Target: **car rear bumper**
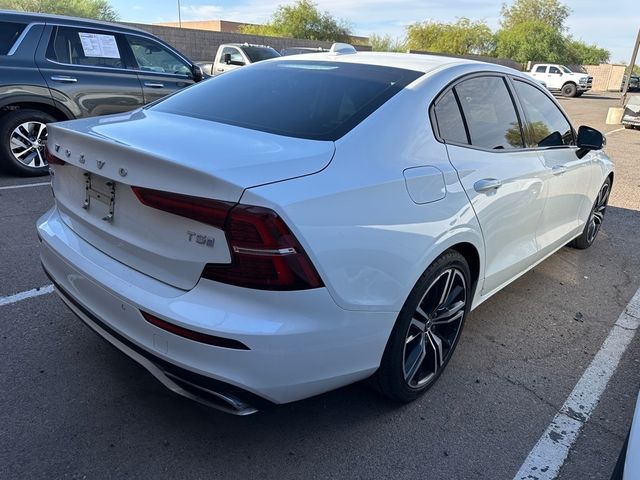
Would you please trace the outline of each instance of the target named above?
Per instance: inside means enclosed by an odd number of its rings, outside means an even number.
[[[271,403],[284,403],[312,396],[365,378],[374,372],[378,366],[397,313],[350,311],[338,307],[325,288],[291,292],[270,292],[248,289],[202,280],[190,292],[177,289],[138,272],[105,255],[80,238],[63,223],[55,207],[38,220],[42,264],[67,306],[96,332],[146,368],[164,384],[175,392],[232,413],[246,414]],[[248,349],[227,348],[209,345],[175,335],[150,323],[142,316],[141,310],[187,329],[243,343]]]

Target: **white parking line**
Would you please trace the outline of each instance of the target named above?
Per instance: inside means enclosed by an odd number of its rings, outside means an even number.
[[[584,425],[589,419],[600,399],[621,358],[634,336],[640,325],[640,288],[617,320],[603,344],[563,405],[528,456],[513,480],[533,479],[540,480],[550,480],[555,479],[567,458],[570,449],[578,437]]]
[[[12,295],[3,297],[0,297],[0,306],[8,305],[27,299],[51,293],[54,291],[54,286],[50,284],[44,286]]]
[[[616,133],[615,132],[626,130],[625,129],[623,126],[622,128],[616,129],[605,133],[605,136],[607,136],[612,133]]]
[[[4,190],[19,189],[33,187],[41,186],[50,185],[50,182],[43,182],[39,183],[36,183],[20,185],[0,186],[0,190]]]

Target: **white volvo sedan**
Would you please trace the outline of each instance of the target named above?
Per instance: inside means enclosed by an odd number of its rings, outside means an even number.
[[[125,114],[51,124],[47,149],[56,204],[38,222],[42,264],[64,302],[86,325],[142,365],[172,391],[235,414],[249,414],[266,405],[289,403],[367,378],[384,394],[403,403],[417,398],[435,382],[451,358],[469,311],[563,246],[590,247],[600,229],[613,179],[613,164],[602,151],[603,135],[587,126],[575,130],[552,96],[529,76],[500,66],[452,58],[404,54],[358,53],[348,48],[335,48],[330,52],[268,60],[209,80],[139,110]]]

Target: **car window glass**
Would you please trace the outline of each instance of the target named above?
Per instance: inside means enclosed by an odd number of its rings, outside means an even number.
[[[147,38],[131,35],[126,35],[126,39],[130,46],[139,69],[146,71],[162,73],[177,74],[191,76],[191,69],[189,65],[175,54],[159,43]]]
[[[66,27],[56,27],[52,33],[49,42],[46,55],[48,59],[66,64],[112,68],[125,68],[117,43],[116,35],[112,33]]]
[[[538,68],[537,66],[536,73],[545,73],[546,69],[546,67],[544,66],[539,66]]]
[[[245,53],[252,63],[277,57],[281,56],[276,50],[270,47],[250,46],[242,47]]]
[[[455,86],[455,90],[458,96],[470,135],[471,144],[478,147],[490,149],[505,149],[522,148],[524,144],[522,137],[520,125],[513,102],[503,79],[495,76],[478,77],[463,81]]]
[[[515,90],[524,111],[527,121],[526,128],[531,146],[548,147],[570,145],[574,144],[573,129],[563,114],[547,95],[537,88],[527,83],[516,80],[514,84]]]
[[[231,55],[231,63],[235,65],[244,65],[245,61],[242,55],[238,49],[233,47],[225,47],[222,52],[220,60],[222,62],[224,62],[224,57],[227,53]]]
[[[240,68],[231,75],[221,75],[166,98],[149,109],[196,118],[292,137],[335,141],[357,125],[387,101],[424,73],[406,69],[342,62],[295,60],[274,62],[258,62],[250,68]]]
[[[551,66],[553,67],[549,67],[549,73],[552,74],[561,74],[561,72],[559,68]]]
[[[11,22],[0,22],[0,55],[5,55],[9,52],[16,41],[25,28],[26,24]]]
[[[439,133],[441,138],[446,142],[468,144],[468,141],[461,113],[453,91],[450,90],[440,98],[434,108]]]

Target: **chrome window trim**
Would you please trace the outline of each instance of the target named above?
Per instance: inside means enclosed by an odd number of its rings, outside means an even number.
[[[5,56],[10,56],[14,55],[17,50],[24,39],[33,26],[38,25],[46,25],[43,23],[38,22],[34,22],[26,25],[26,26]],[[20,23],[19,21],[15,23]]]

